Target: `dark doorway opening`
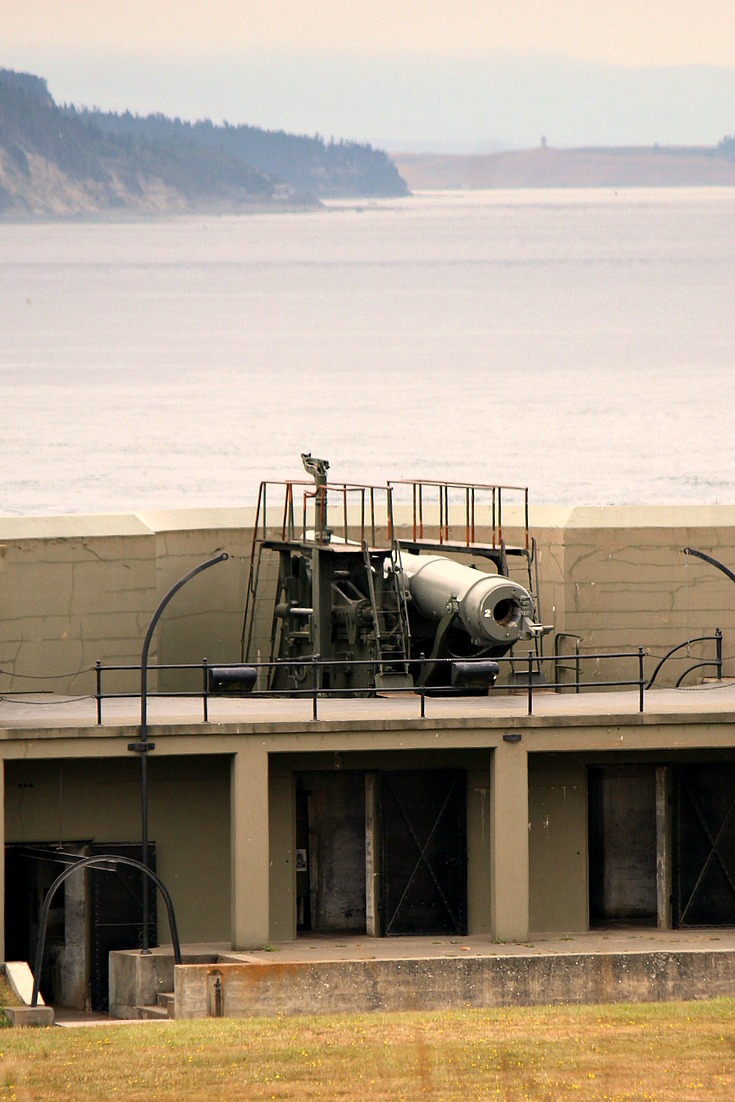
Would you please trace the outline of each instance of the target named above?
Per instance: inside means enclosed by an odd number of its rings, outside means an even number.
[[[366,933],[365,814],[365,773],[358,771],[309,771],[297,777],[296,796],[296,847],[297,927],[301,932]]]
[[[646,764],[590,767],[588,774],[589,886],[590,927],[600,927],[610,925],[657,925],[657,846],[655,765]]]
[[[308,771],[296,776],[296,871],[297,931],[304,932],[402,935],[465,934],[467,927],[467,872],[466,775],[462,770]]]
[[[142,945],[142,874],[137,870],[119,865],[115,871],[87,869],[71,875],[57,890],[50,913],[40,988],[46,1003],[105,1012],[109,1007],[109,952],[114,949],[136,949]],[[69,856],[83,857],[106,853],[140,859],[140,843],[67,843],[61,844],[38,843],[6,846],[6,894],[5,899],[6,959],[27,961],[32,965],[35,958],[39,934],[39,916],[49,887],[69,861]],[[149,945],[157,945],[157,916],[155,891],[149,897]],[[149,865],[155,872],[155,843],[149,843]]]

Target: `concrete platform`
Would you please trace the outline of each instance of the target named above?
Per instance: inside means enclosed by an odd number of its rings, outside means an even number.
[[[174,990],[173,1017],[178,1018],[261,1016],[538,1005],[691,1000],[735,995],[735,930],[662,931],[646,928],[629,928],[564,935],[535,935],[523,944],[500,944],[482,936],[381,938],[311,936],[245,953],[232,952],[220,944],[184,946],[184,964],[174,969],[170,948],[161,947],[145,958],[138,953],[114,953],[111,959],[111,999],[113,1016],[131,1018],[138,1012],[134,1003],[154,1005],[160,992]]]

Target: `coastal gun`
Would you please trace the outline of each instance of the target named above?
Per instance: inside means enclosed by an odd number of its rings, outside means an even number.
[[[318,688],[332,692],[429,687],[439,692],[452,684],[452,660],[492,659],[506,655],[517,642],[529,642],[537,651],[546,629],[538,622],[533,592],[508,575],[508,556],[525,555],[531,579],[532,547],[524,524],[525,547],[507,547],[500,527],[502,488],[415,482],[378,486],[327,483],[328,462],[303,453],[302,463],[315,482],[262,483],[254,528],[242,644],[243,662],[266,658],[271,665],[266,688],[285,692]],[[411,485],[414,503],[414,523],[404,530],[393,516],[394,486]],[[492,491],[491,521],[486,539],[478,538],[478,503],[484,491]],[[451,499],[465,494],[467,523],[455,542],[457,527],[451,523]],[[440,523],[425,523],[425,505],[432,488],[441,496]],[[275,522],[267,506],[277,485],[283,498]],[[458,555],[482,562],[483,569],[456,560]]]

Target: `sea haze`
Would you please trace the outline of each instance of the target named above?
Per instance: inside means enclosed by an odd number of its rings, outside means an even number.
[[[382,482],[388,478],[424,477],[529,485],[532,503],[735,503],[735,383],[732,315],[735,229],[735,189],[423,192],[403,200],[331,205],[326,212],[236,217],[192,217],[130,223],[0,225],[0,377],[3,409],[1,513],[22,515],[252,504],[261,478],[303,477],[298,453],[307,450],[330,459],[334,481]]]

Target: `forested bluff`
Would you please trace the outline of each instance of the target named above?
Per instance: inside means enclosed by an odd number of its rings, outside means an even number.
[[[236,213],[259,210],[319,208],[321,198],[384,197],[408,195],[408,188],[386,153],[362,144],[262,130],[252,126],[215,125],[208,121],[191,123],[157,114],[144,117],[57,105],[42,77],[0,69],[0,219],[161,214],[201,212]]]

